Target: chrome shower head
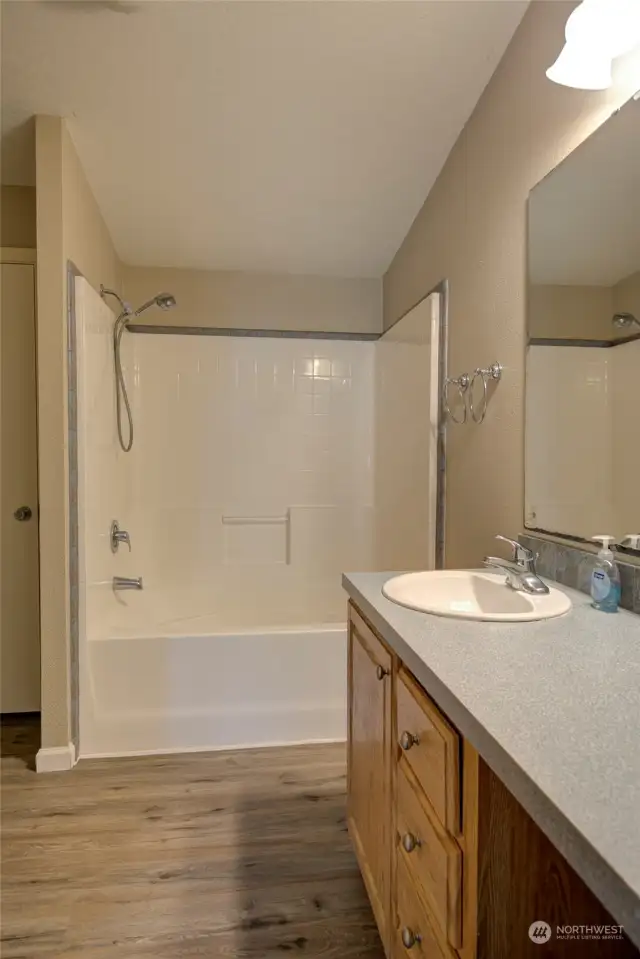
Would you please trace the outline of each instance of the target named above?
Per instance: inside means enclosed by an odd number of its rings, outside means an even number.
[[[626,312],[620,312],[613,315],[612,324],[618,329],[628,329],[635,325],[640,326],[640,322],[633,314]]]
[[[138,308],[135,311],[133,315],[136,317],[140,315],[152,306],[156,306],[163,310],[167,310],[173,308],[176,304],[176,299],[171,293],[161,292]]]

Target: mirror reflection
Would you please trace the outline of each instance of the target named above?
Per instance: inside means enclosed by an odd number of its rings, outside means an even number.
[[[529,202],[528,264],[528,348],[526,374],[525,525],[530,528],[586,539],[598,534],[612,534],[619,543],[626,535],[640,532],[640,101],[630,101],[532,190]]]

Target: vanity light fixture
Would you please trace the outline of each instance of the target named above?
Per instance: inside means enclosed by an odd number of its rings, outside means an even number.
[[[640,44],[640,0],[584,0],[571,14],[565,28],[566,43],[557,60],[546,72],[547,78],[562,85],[585,90],[604,90],[612,85],[612,61]]]

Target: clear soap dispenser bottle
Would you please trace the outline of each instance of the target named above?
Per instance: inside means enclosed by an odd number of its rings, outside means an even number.
[[[602,548],[598,553],[596,562],[591,577],[591,594],[594,608],[604,612],[617,612],[619,606],[621,592],[619,571],[614,559],[614,555],[610,547],[615,538],[611,536],[595,536],[591,539],[602,543]]]

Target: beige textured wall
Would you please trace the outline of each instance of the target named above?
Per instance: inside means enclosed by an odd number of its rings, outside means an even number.
[[[579,339],[611,340],[613,336],[613,328],[611,320],[613,311],[613,295],[610,287],[555,285],[530,285],[528,289],[528,319],[529,335],[533,337]]]
[[[58,117],[38,116],[36,120],[36,168],[38,279],[38,364],[39,472],[41,574],[42,743],[43,747],[64,746],[70,741],[69,661],[68,504],[69,495],[67,417],[67,352],[66,277],[67,261],[71,259],[92,284],[121,285],[120,266],[109,236],[78,159],[64,121]]]
[[[310,276],[284,276],[253,273],[158,268],[124,267],[124,286],[126,298],[135,307],[163,289],[176,295],[177,305],[169,314],[154,310],[145,314],[141,322],[172,325],[354,332],[382,332],[382,281],[375,279],[356,279]]]
[[[487,418],[482,425],[452,426],[448,432],[447,502],[447,566],[477,565],[487,551],[496,549],[492,539],[496,533],[517,534],[523,528],[523,445],[526,272],[526,205],[529,190],[636,90],[640,76],[635,59],[614,89],[601,94],[578,91],[553,85],[544,74],[562,46],[566,19],[576,4],[539,2],[532,3],[504,57],[452,151],[434,187],[394,259],[384,279],[384,325],[389,325],[445,277],[450,281],[450,336],[449,369],[454,375],[497,360],[505,365],[504,375],[493,396]]]
[[[36,192],[34,187],[2,185],[0,192],[0,246],[31,249],[36,247]]]

